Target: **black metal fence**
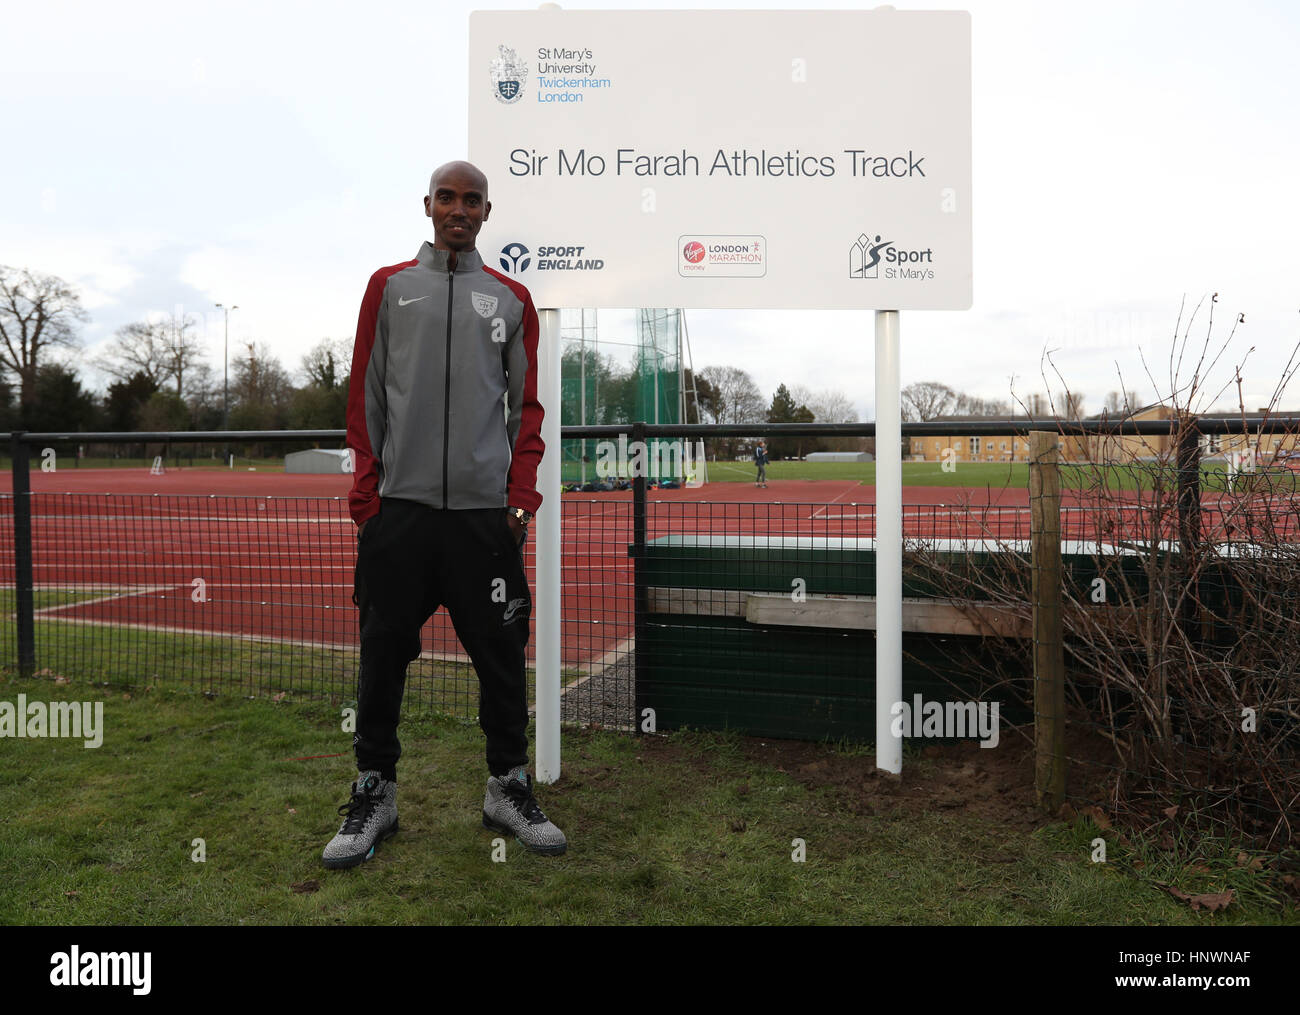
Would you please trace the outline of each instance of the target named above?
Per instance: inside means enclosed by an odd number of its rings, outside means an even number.
[[[0,665],[25,673],[130,686],[178,684],[216,693],[354,698],[357,667],[356,611],[351,599],[355,544],[344,487],[285,497],[246,467],[213,473],[212,493],[169,491],[166,461],[210,459],[214,447],[343,446],[343,431],[290,432],[7,435],[14,478],[0,514],[0,589],[12,620],[0,629]],[[675,726],[734,728],[766,736],[874,738],[874,506],[871,487],[850,488],[831,502],[791,488],[755,499],[743,485],[715,484],[704,497],[660,487],[643,474],[633,476],[630,491],[563,494],[563,720],[626,730]],[[1025,622],[1029,600],[1014,574],[1028,559],[1029,509],[1023,501],[932,497],[905,504],[905,688],[929,700],[1004,700],[1002,723],[1023,723],[1021,742],[1032,736],[1033,676]],[[1164,421],[967,421],[961,433],[994,436],[1053,429],[1064,439],[1137,435],[1166,437],[1171,453],[1152,462],[1085,466],[1093,476],[1062,510],[1062,535],[1084,555],[1126,543],[1145,559],[1225,541],[1259,540],[1271,560],[1300,537],[1287,519],[1295,504],[1289,471],[1262,473],[1272,496],[1264,513],[1241,509],[1261,480],[1216,474],[1200,460],[1205,436],[1295,432],[1300,420],[1183,419]],[[1070,734],[1074,800],[1112,807],[1125,787],[1149,787],[1150,758],[1158,756],[1168,795],[1198,789],[1206,767],[1189,761],[1183,777],[1137,713],[1125,706],[1099,717],[1097,666],[1078,665],[1081,653],[1103,651],[1067,627],[1072,643]],[[475,715],[477,679],[442,613],[425,625],[421,656],[410,668],[406,707]],[[637,425],[563,428],[562,438],[637,442],[771,437],[875,437],[873,424]],[[31,478],[52,460],[60,471],[72,446],[180,449],[163,457],[164,475],[87,473],[56,490]],[[1206,623],[1205,570],[1174,569],[1156,593],[1176,598],[1188,629]],[[1281,730],[1281,743],[1294,743],[1297,689],[1289,673],[1268,682],[1264,716]],[[904,438],[952,434],[952,423],[912,423],[903,426]],[[1224,680],[1250,660],[1220,666]],[[989,600],[992,575],[1003,602]],[[1124,665],[1137,666],[1129,642]],[[1107,737],[1118,753],[1097,748]]]

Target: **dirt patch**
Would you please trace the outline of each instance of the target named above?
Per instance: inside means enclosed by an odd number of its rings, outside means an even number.
[[[1015,735],[1006,737],[997,749],[985,749],[974,741],[926,746],[919,757],[905,758],[901,777],[879,771],[872,754],[847,755],[823,744],[746,737],[743,748],[745,756],[756,763],[773,766],[811,789],[834,788],[845,808],[856,814],[914,814],[952,811],[1022,828],[1033,828],[1048,820],[1034,807],[1033,744]]]
[[[911,755],[905,758],[902,776],[895,777],[877,770],[873,753],[846,754],[830,746],[812,742],[753,737],[739,737],[741,753],[751,763],[777,769],[810,789],[833,788],[842,807],[857,815],[911,815],[950,811],[1028,830],[1050,821],[1034,806],[1033,742],[1013,730],[1005,730],[1001,744],[996,749],[981,749],[975,741],[926,746],[919,757]],[[638,740],[637,760],[679,764],[704,776],[717,773],[712,759],[695,745],[679,743],[666,737],[644,736]],[[587,732],[565,733],[575,743],[581,743]],[[597,778],[596,774],[584,771],[582,775]]]

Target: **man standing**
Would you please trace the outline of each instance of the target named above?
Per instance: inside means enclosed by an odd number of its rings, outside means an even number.
[[[766,466],[768,462],[767,452],[764,439],[760,439],[754,451],[754,458],[757,468],[756,488],[759,487],[766,488]]]
[[[408,662],[420,655],[420,628],[439,606],[445,606],[477,673],[489,775],[483,809],[484,827],[513,834],[526,849],[545,854],[564,853],[567,840],[538,807],[526,767],[528,710],[525,659],[531,601],[521,553],[529,521],[543,500],[534,485],[544,446],[539,433],[543,412],[536,393],[538,318],[526,287],[484,265],[475,240],[491,209],[486,177],[469,162],[451,162],[434,171],[424,204],[435,233],[412,260],[381,269],[372,276],[361,306],[349,390],[346,440],[356,460],[349,512],[359,528],[354,600],[360,609],[361,659],[355,750],[358,773],[340,830],[323,852],[326,868],[352,867],[373,856],[377,844],[397,831],[396,765],[402,751],[396,734]]]

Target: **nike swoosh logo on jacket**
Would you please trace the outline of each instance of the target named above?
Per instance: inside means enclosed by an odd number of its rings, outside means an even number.
[[[448,272],[448,254],[425,241],[415,259],[378,270],[370,279],[359,315],[348,398],[347,442],[357,458],[348,509],[357,525],[377,514],[381,497],[409,499],[435,508],[462,509],[515,506],[535,513],[543,500],[536,488],[536,472],[545,448],[540,433],[543,409],[537,399],[538,318],[527,288],[485,265],[477,251],[459,251],[455,271]],[[486,318],[477,308],[489,307],[494,297],[496,307]]]

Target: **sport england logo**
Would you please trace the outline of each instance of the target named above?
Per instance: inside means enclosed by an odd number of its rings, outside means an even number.
[[[601,259],[584,257],[586,246],[540,246],[535,250],[536,260],[535,266],[528,247],[518,242],[511,242],[502,248],[499,262],[505,272],[512,274],[521,274],[531,266],[537,271],[551,270],[594,271],[602,270],[606,263]]]
[[[929,280],[935,277],[933,269],[913,266],[933,263],[933,249],[909,250],[900,248],[891,240],[883,240],[881,235],[870,236],[861,233],[851,246],[849,253],[849,278],[854,279],[912,279]]]
[[[521,98],[528,73],[528,64],[519,58],[515,50],[498,45],[499,56],[491,61],[490,72],[494,88],[493,93],[497,100],[505,104],[513,104]]]
[[[471,302],[476,312],[482,317],[486,319],[496,312],[498,305],[498,298],[477,292],[472,290],[471,297]]]
[[[501,252],[500,263],[504,271],[513,274],[517,274],[527,269],[531,262],[531,258],[527,256],[530,249],[520,243],[512,242],[503,247]]]

